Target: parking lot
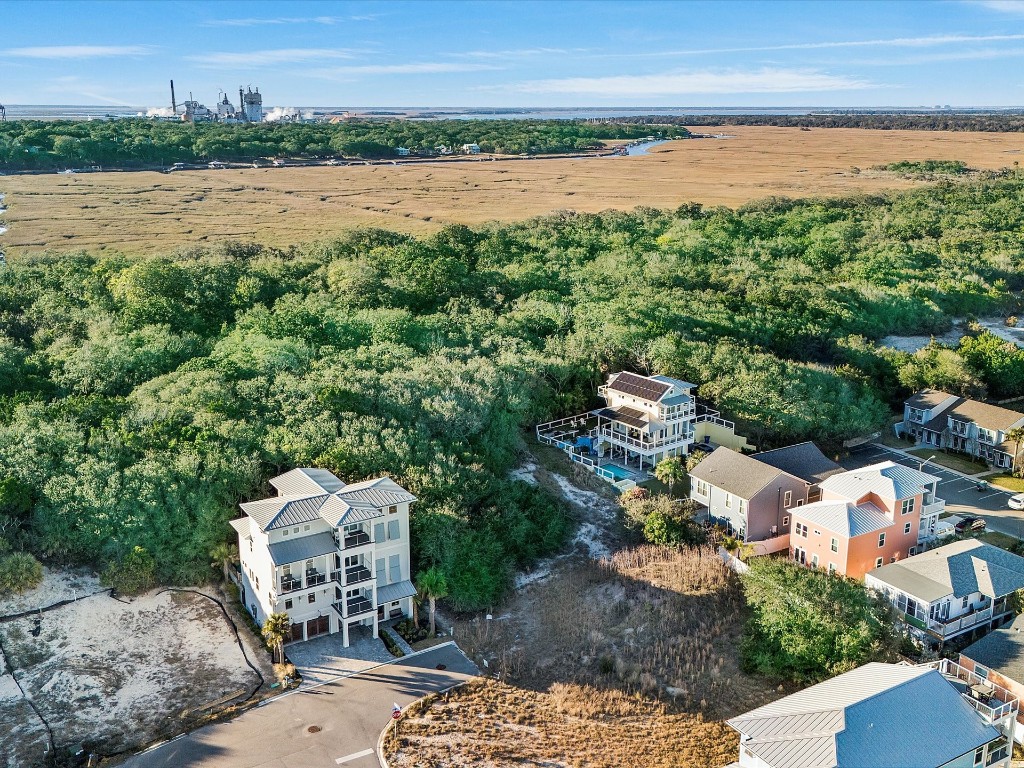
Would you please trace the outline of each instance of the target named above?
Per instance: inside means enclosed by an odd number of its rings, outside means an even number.
[[[867,465],[889,460],[920,470],[940,478],[937,496],[946,501],[946,511],[951,513],[976,515],[985,519],[988,530],[999,532],[1018,538],[1024,538],[1024,511],[1008,509],[1007,502],[1012,493],[992,486],[981,492],[977,487],[978,481],[932,462],[928,462],[878,444],[873,443],[851,449],[848,457],[839,462],[845,469],[856,469]]]

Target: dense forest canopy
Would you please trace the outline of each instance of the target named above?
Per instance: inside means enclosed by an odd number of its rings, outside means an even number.
[[[683,126],[654,126],[614,122],[602,123],[568,120],[349,120],[338,123],[291,123],[233,124],[164,122],[148,119],[123,119],[104,121],[11,121],[0,124],[0,166],[12,169],[37,169],[94,164],[109,167],[132,167],[206,161],[247,161],[267,157],[322,158],[337,156],[370,158],[395,157],[398,146],[429,155],[439,146],[459,148],[464,144],[478,143],[482,151],[503,154],[559,153],[599,148],[604,140],[641,138],[646,136],[683,137],[689,134]]]
[[[511,225],[452,226],[425,240],[376,229],[281,251],[239,243],[144,257],[57,254],[13,260],[0,274],[0,532],[11,546],[59,562],[109,563],[143,546],[164,582],[189,583],[209,574],[209,549],[229,537],[238,502],[265,494],[267,477],[297,465],[323,465],[347,481],[388,473],[419,496],[412,523],[416,568],[441,567],[458,607],[490,606],[505,589],[512,571],[560,545],[569,527],[567,512],[541,490],[510,478],[526,426],[596,405],[595,388],[609,370],[660,372],[692,381],[762,448],[811,438],[829,444],[884,427],[901,398],[920,385],[943,385],[963,391],[1024,394],[1024,356],[988,334],[976,333],[954,350],[933,346],[913,355],[880,348],[876,342],[888,333],[939,334],[957,317],[1015,311],[1024,281],[1024,182],[1008,180],[941,185],[892,196],[842,200],[769,200],[737,210],[685,205],[674,211],[563,213]]]

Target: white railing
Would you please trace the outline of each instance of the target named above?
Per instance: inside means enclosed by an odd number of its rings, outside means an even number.
[[[987,702],[981,701],[967,693],[961,693],[962,697],[969,703],[984,717],[991,723],[999,722],[1005,718],[1014,716],[1019,709],[1019,700],[1008,690],[980,676],[974,672],[949,659],[943,659],[919,665],[935,669],[947,678],[951,678],[963,683],[968,687],[976,685],[990,685],[996,695],[987,698]]]
[[[932,503],[922,505],[921,517],[941,514],[945,508],[945,500],[941,499],[937,499]]]
[[[929,620],[928,623],[929,628],[945,636],[958,633],[964,630],[975,626],[980,623],[990,620],[992,616],[992,609],[989,607],[957,618],[946,621],[941,621]]]
[[[681,447],[693,441],[693,432],[650,440],[641,440],[606,428],[602,428],[597,431],[599,436],[606,439],[614,444],[634,448],[647,453],[663,447]]]
[[[735,430],[735,423],[727,420],[723,419],[716,413],[705,413],[696,416],[695,423],[703,423],[707,422],[717,424],[731,430]]]
[[[536,434],[540,440],[542,434],[560,426],[570,425],[577,426],[584,425],[586,421],[591,415],[588,413],[584,413],[536,425]]]

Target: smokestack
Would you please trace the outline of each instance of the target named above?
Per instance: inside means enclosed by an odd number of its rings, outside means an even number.
[[[172,102],[172,113],[176,114],[176,101],[174,87],[173,78],[170,82]]]
[[[240,113],[242,116],[243,120],[247,122],[247,116],[245,115],[244,100],[242,85],[239,88],[239,96],[240,100],[239,109]]]

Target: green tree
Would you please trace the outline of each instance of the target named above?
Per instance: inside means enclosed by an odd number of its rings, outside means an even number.
[[[1013,443],[1013,448],[1014,452],[1011,467],[1011,473],[1016,476],[1020,476],[1022,468],[1020,462],[1020,458],[1024,450],[1024,427],[1017,427],[1007,431],[1005,434],[1006,440]]]
[[[210,550],[211,567],[221,569],[224,582],[226,585],[231,583],[230,571],[234,564],[238,562],[239,555],[237,545],[226,543],[220,543]]]
[[[898,638],[894,632],[891,606],[866,589],[860,582],[816,569],[805,568],[790,561],[762,557],[751,559],[749,570],[741,576],[744,593],[752,614],[745,629],[741,652],[745,668],[771,677],[807,684],[840,674],[872,660],[889,661],[896,657]]]
[[[27,552],[17,552],[0,557],[0,589],[5,593],[21,593],[40,584],[43,578],[43,568],[37,559]]]
[[[670,495],[672,495],[674,483],[683,481],[687,475],[686,468],[682,460],[678,457],[667,457],[657,464],[654,471],[655,477],[660,481],[668,485]]]
[[[290,619],[287,613],[273,613],[266,618],[261,628],[261,634],[273,654],[274,663],[283,663],[283,651],[284,643],[290,631]]]
[[[688,475],[700,462],[707,454],[703,451],[697,450],[693,450],[686,456],[685,468]]]
[[[416,578],[416,585],[417,591],[425,596],[429,604],[429,633],[432,638],[435,634],[436,601],[448,596],[448,584],[444,573],[435,566],[427,570],[419,573]]]
[[[101,575],[102,583],[113,588],[116,593],[124,595],[135,595],[140,594],[154,587],[156,583],[156,564],[154,558],[142,546],[135,546],[128,553],[118,560],[110,564]]]

